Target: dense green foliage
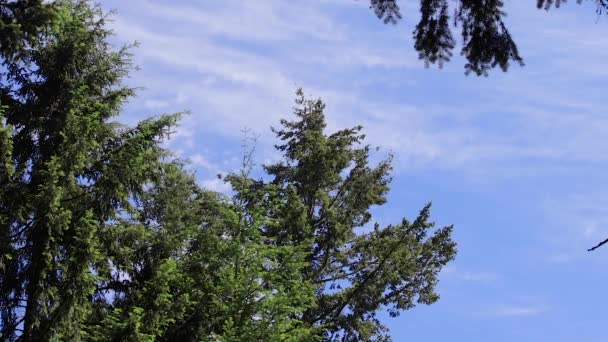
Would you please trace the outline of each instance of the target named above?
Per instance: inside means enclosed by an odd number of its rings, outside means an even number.
[[[55,16],[54,6],[44,4],[42,0],[26,0],[18,1],[0,0],[0,56],[5,60],[17,60],[24,57],[23,54],[27,53],[27,48],[36,44],[40,35],[44,33]]]
[[[325,136],[324,104],[319,100],[306,100],[299,90],[295,108],[296,121],[282,120],[283,129],[274,131],[284,143],[276,147],[285,155],[282,162],[264,167],[273,178],[270,183],[280,190],[277,194],[279,201],[286,204],[280,211],[268,213],[279,219],[279,225],[264,232],[270,236],[277,238],[280,245],[310,245],[303,277],[315,286],[317,304],[305,312],[303,320],[311,326],[321,326],[328,340],[358,341],[383,338],[384,328],[376,318],[376,312],[385,306],[393,317],[419,303],[430,304],[439,299],[434,290],[440,269],[456,255],[455,245],[451,238],[452,226],[439,229],[430,234],[434,223],[428,222],[430,204],[423,208],[417,218],[411,222],[403,218],[398,224],[381,227],[377,224],[370,227],[371,218],[370,207],[385,204],[388,188],[391,157],[374,166],[369,163],[370,147],[362,144],[361,126],[343,130]]]
[[[384,340],[389,338],[375,314],[386,308],[393,317],[419,303],[430,304],[439,299],[434,289],[440,269],[455,256],[455,245],[451,238],[451,226],[433,230],[427,205],[414,221],[404,220],[388,227],[372,226],[371,207],[385,203],[390,179],[390,158],[374,166],[369,162],[370,147],[362,144],[361,126],[326,135],[322,101],[308,100],[298,91],[295,121],[283,121],[277,132],[284,161],[265,167],[266,176],[255,180],[251,175],[251,154],[245,153],[242,171],[225,177],[232,187],[232,196],[202,190],[182,163],[159,145],[177,123],[180,114],[158,116],[130,127],[111,121],[134,92],[122,82],[132,68],[127,48],[114,51],[108,43],[103,11],[85,1],[64,1],[49,4],[38,1],[0,2],[2,38],[0,56],[0,302],[0,341],[245,341]]]
[[[466,75],[472,72],[478,75],[488,75],[488,71],[497,66],[506,72],[512,61],[523,66],[523,60],[504,20],[506,13],[503,9],[504,0],[460,0],[456,1],[440,0],[420,0],[420,19],[413,33],[414,46],[420,57],[427,65],[437,63],[440,67],[451,59],[455,45],[455,40],[450,27],[452,22],[455,27],[460,27],[462,42],[461,54],[466,58],[465,71]],[[370,6],[378,17],[386,23],[396,24],[403,17],[397,0],[370,0]],[[558,7],[567,0],[536,0],[537,8],[549,9],[553,7]],[[608,10],[608,0],[593,0],[596,4],[598,14]],[[454,6],[453,11],[449,8],[451,2]],[[580,4],[584,0],[576,0]]]
[[[52,25],[47,26],[37,38],[42,40],[31,49],[29,44],[14,44],[25,48],[20,60],[4,59],[3,67],[7,70],[2,76],[2,156],[0,174],[1,271],[0,298],[2,310],[2,339],[12,340],[20,328],[24,340],[75,339],[83,336],[85,320],[92,309],[91,296],[104,273],[103,265],[107,262],[100,243],[109,222],[123,210],[129,210],[131,198],[140,195],[145,182],[157,173],[165,152],[157,146],[157,140],[165,135],[169,126],[175,123],[177,116],[167,116],[143,122],[135,128],[122,127],[107,120],[118,113],[121,105],[133,92],[120,83],[131,67],[125,51],[112,52],[106,40],[108,33],[104,28],[100,12],[91,10],[86,3],[66,3],[58,7]]]

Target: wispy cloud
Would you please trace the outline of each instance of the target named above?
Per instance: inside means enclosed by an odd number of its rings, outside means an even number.
[[[555,80],[567,77],[576,80],[583,78],[580,68],[595,70],[608,49],[608,40],[593,32],[593,38],[578,40],[580,29],[564,30],[542,28],[533,21],[524,23],[514,22],[514,33],[535,30],[535,40],[521,36],[520,49],[530,54],[528,69],[513,68],[506,76],[496,71],[489,80],[459,77],[447,84],[433,83],[460,69],[460,56],[444,71],[424,70],[411,47],[408,28],[415,19],[410,16],[396,27],[377,25],[378,29],[362,28],[337,19],[343,11],[370,11],[359,1],[327,1],[312,5],[273,0],[253,3],[232,0],[223,2],[175,4],[136,0],[137,16],[127,19],[120,13],[113,24],[121,40],[142,42],[136,53],[138,64],[159,66],[152,75],[144,69],[144,77],[151,90],[142,94],[143,106],[149,110],[187,107],[194,113],[188,129],[204,130],[233,139],[240,138],[240,128],[247,127],[262,133],[291,112],[293,90],[299,86],[328,102],[328,119],[334,128],[363,124],[370,142],[395,152],[400,165],[413,168],[458,170],[474,179],[490,180],[554,169],[557,164],[608,163],[608,143],[601,142],[608,132],[608,120],[603,114],[602,92],[593,88],[583,93],[563,85],[554,88]],[[526,7],[522,19],[542,16],[551,22],[563,19],[564,10],[548,14]],[[565,60],[536,60],[535,53],[543,49],[560,49]],[[375,87],[396,88],[403,96],[375,93]],[[263,134],[261,150],[270,149],[270,135]],[[576,58],[568,57],[562,47],[574,45]],[[508,3],[507,10],[511,12],[523,9],[522,4]],[[432,97],[421,98],[417,95],[434,92],[443,101],[437,101]],[[416,80],[422,71],[431,81]]]
[[[204,189],[221,193],[228,195],[232,189],[231,188],[230,184],[227,183],[220,179],[216,178],[208,178],[210,179],[205,179],[201,180],[198,182],[200,186]]]
[[[608,196],[603,193],[590,191],[582,194],[573,194],[560,198],[547,199],[543,204],[544,212],[547,224],[541,231],[541,239],[547,243],[550,248],[545,254],[547,261],[558,263],[568,263],[583,260],[587,263],[606,263],[606,258],[590,258],[586,250],[608,237]]]
[[[284,1],[268,0],[261,2],[247,2],[231,0],[227,0],[220,2],[209,2],[178,6],[149,1],[135,0],[134,2],[148,17],[160,20],[181,23],[173,29],[176,33],[185,34],[210,34],[243,41],[284,41],[289,39],[310,37],[317,39],[336,41],[342,39],[343,35],[338,24],[334,22],[316,6],[310,6],[304,3],[289,3]],[[199,31],[192,31],[185,29],[192,26],[197,27]]]
[[[537,306],[528,306],[506,305],[502,305],[491,309],[481,314],[484,315],[498,317],[525,317],[538,316],[548,311],[545,308]]]
[[[464,270],[459,267],[449,265],[444,268],[442,273],[446,278],[455,280],[459,281],[475,283],[487,285],[490,284],[495,284],[503,280],[504,276],[500,273],[493,271],[468,270]]]
[[[196,153],[190,157],[190,160],[194,166],[201,168],[211,173],[220,173],[222,172],[219,166],[212,162],[206,157],[200,153]]]
[[[146,108],[155,110],[158,109],[166,108],[170,106],[170,104],[168,101],[153,99],[149,99],[145,100],[144,105]]]
[[[502,279],[502,275],[494,272],[464,272],[458,276],[465,281],[479,282],[484,283],[493,283],[498,281]]]

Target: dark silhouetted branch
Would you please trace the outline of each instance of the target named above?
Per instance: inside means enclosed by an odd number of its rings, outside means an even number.
[[[608,239],[607,239],[603,241],[598,244],[592,248],[588,249],[588,251],[592,251],[598,248],[607,243],[608,243]]]

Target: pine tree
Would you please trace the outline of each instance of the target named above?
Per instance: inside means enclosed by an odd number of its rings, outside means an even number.
[[[418,303],[433,304],[439,297],[435,290],[439,272],[456,254],[455,244],[451,238],[452,226],[433,229],[434,224],[429,221],[430,204],[426,205],[415,220],[402,219],[400,223],[383,227],[376,223],[371,227],[372,218],[371,207],[385,204],[390,182],[391,157],[375,165],[370,164],[370,145],[362,145],[364,137],[360,127],[341,130],[329,135],[325,133],[324,103],[320,100],[308,100],[298,89],[295,112],[296,121],[281,120],[282,129],[273,130],[283,143],[276,148],[283,153],[283,161],[264,167],[272,179],[268,184],[261,181],[257,183],[275,187],[276,191],[265,194],[275,202],[280,202],[281,206],[270,206],[265,215],[276,219],[276,224],[262,227],[262,233],[279,246],[307,246],[306,266],[302,269],[303,280],[314,284],[316,294],[315,303],[304,312],[302,319],[310,328],[322,331],[326,340],[352,341],[386,339],[385,329],[376,317],[377,311],[386,308],[391,316],[398,316],[401,311],[413,308]]]

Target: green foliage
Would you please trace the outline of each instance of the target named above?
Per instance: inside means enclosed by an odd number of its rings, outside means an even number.
[[[382,228],[376,223],[370,231],[369,225],[372,219],[371,207],[385,204],[390,181],[391,157],[372,166],[369,161],[371,147],[361,144],[364,138],[360,127],[341,130],[329,135],[325,134],[324,104],[319,100],[308,100],[298,89],[295,112],[296,121],[281,120],[283,128],[274,130],[283,143],[276,148],[283,153],[283,161],[265,167],[272,179],[269,184],[276,190],[265,193],[271,203],[283,203],[279,206],[268,206],[267,216],[276,218],[275,223],[262,229],[265,236],[276,240],[279,246],[308,246],[305,268],[301,271],[305,281],[312,283],[315,289],[315,305],[305,310],[302,320],[308,327],[322,331],[325,340],[341,339],[347,341],[372,340],[386,340],[385,329],[376,318],[377,312],[385,307],[393,317],[402,311],[413,308],[416,303],[432,304],[439,298],[435,290],[438,274],[442,267],[455,257],[455,244],[451,239],[452,226],[435,229],[429,219],[430,204],[424,207],[413,223],[403,218],[400,223]]]
[[[132,90],[122,85],[122,79],[131,68],[129,57],[125,50],[112,52],[106,40],[109,33],[104,27],[104,19],[99,9],[90,7],[86,2],[55,2],[53,25],[38,30],[38,10],[18,8],[32,2],[2,2],[2,10],[26,21],[23,25],[3,27],[18,33],[35,36],[39,45],[2,44],[2,62],[5,67],[2,72],[0,87],[2,110],[0,148],[1,162],[0,233],[2,237],[1,249],[0,296],[2,340],[12,341],[19,337],[25,341],[58,340],[79,340],[84,338],[84,323],[94,307],[91,300],[102,272],[95,267],[108,257],[102,253],[99,236],[106,223],[128,208],[132,198],[142,192],[142,185],[154,179],[165,152],[158,145],[159,139],[166,135],[168,127],[176,122],[177,116],[168,116],[146,121],[134,128],[122,127],[107,121],[119,113],[121,104],[132,94]],[[11,58],[17,55],[21,58],[18,64]],[[16,53],[13,48],[28,53]]]
[[[35,46],[38,42],[39,36],[47,30],[52,24],[56,14],[53,5],[46,3],[41,0],[22,0],[18,1],[0,0],[0,57],[4,59],[4,63],[12,63],[26,57],[28,48]]]
[[[369,146],[362,146],[361,126],[325,135],[324,103],[297,96],[296,121],[282,120],[283,129],[275,131],[282,143],[283,161],[265,168],[271,181],[251,179],[252,152],[245,152],[242,170],[225,178],[232,186],[232,197],[199,188],[193,175],[160,144],[179,120],[180,114],[165,115],[128,127],[111,121],[134,92],[122,83],[132,68],[127,47],[115,52],[108,43],[104,12],[85,1],[63,1],[48,6],[41,2],[0,2],[4,30],[11,30],[12,38],[1,41],[0,87],[0,341],[253,341],[388,340],[375,314],[385,308],[394,316],[418,303],[431,304],[439,298],[434,289],[440,269],[456,255],[450,227],[433,229],[427,205],[413,222],[403,219],[400,224],[367,229],[372,221],[370,207],[385,204],[390,180],[390,158],[371,166]],[[15,8],[29,4],[38,6],[40,12],[32,13]]]

